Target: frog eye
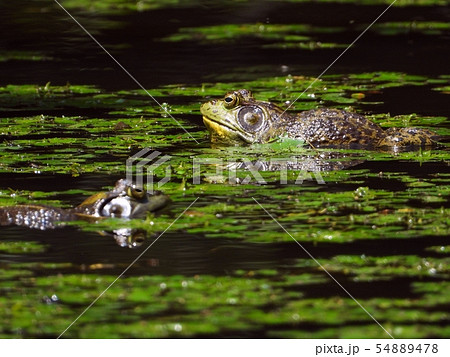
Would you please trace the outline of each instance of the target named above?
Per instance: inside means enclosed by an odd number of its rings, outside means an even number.
[[[145,197],[146,195],[146,190],[137,188],[130,186],[127,188],[127,195],[130,197],[137,199],[141,199]]]
[[[245,131],[254,133],[258,131],[262,127],[264,123],[264,113],[259,107],[255,106],[245,106],[239,111],[238,116],[238,121],[241,126]]]
[[[128,242],[128,246],[131,247],[138,247],[142,245],[145,241],[146,240],[146,236],[145,232],[143,232],[139,231],[139,232],[133,234],[129,237]]]
[[[232,108],[238,105],[239,99],[238,95],[235,93],[229,93],[225,96],[224,100],[225,104],[224,104],[226,108]]]

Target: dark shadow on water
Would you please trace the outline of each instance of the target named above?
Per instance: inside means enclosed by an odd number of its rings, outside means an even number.
[[[231,79],[248,80],[282,75],[281,66],[289,66],[291,74],[316,76],[341,53],[343,49],[299,50],[260,49],[268,40],[253,38],[245,38],[239,42],[202,44],[198,41],[168,43],[159,41],[163,37],[175,33],[181,28],[225,24],[267,23],[280,24],[302,23],[322,27],[341,27],[345,30],[337,32],[314,33],[314,41],[349,44],[372,21],[385,9],[384,5],[375,6],[331,3],[316,3],[262,2],[252,1],[231,6],[226,0],[213,3],[207,2],[201,6],[161,9],[126,15],[109,15],[73,10],[73,15],[147,88],[172,83],[197,83],[207,81],[216,82],[219,75],[224,82]],[[34,51],[43,54],[50,59],[43,61],[11,60],[0,63],[3,83],[27,83],[64,85],[68,82],[76,84],[91,84],[110,89],[137,88],[136,84],[53,2],[43,1],[31,1],[20,6],[15,2],[3,2],[0,14],[0,31],[9,35],[1,41],[5,51]],[[350,52],[334,65],[331,73],[341,73],[385,70],[431,75],[443,74],[447,69],[446,36],[422,35],[413,31],[405,34],[382,36],[369,31]],[[380,21],[410,21],[419,20],[448,22],[450,16],[445,7],[408,6],[390,9]]]
[[[238,239],[208,238],[202,236],[169,231],[156,241],[140,260],[127,272],[127,276],[154,275],[181,275],[192,276],[196,274],[219,275],[233,275],[237,270],[250,271],[257,271],[261,269],[273,269],[293,273],[309,272],[317,275],[318,267],[312,263],[306,267],[298,266],[298,262],[309,262],[310,258],[295,242],[277,243],[248,243]],[[71,267],[65,268],[59,273],[89,273],[118,275],[140,254],[150,245],[159,234],[148,237],[142,245],[134,249],[120,247],[112,237],[104,232],[84,232],[74,227],[68,227],[43,231],[35,230],[19,227],[1,227],[1,238],[8,241],[35,241],[47,246],[43,253],[31,254],[0,254],[0,260],[6,262],[71,263]],[[427,248],[446,244],[446,237],[430,237],[425,236],[412,239],[371,239],[345,243],[306,242],[299,240],[300,244],[318,260],[340,256],[369,257],[404,256],[411,255],[419,257],[444,257],[446,254],[429,252]],[[55,274],[53,269],[46,270],[41,267],[36,273],[40,275]],[[104,268],[90,270],[89,266],[103,264]]]

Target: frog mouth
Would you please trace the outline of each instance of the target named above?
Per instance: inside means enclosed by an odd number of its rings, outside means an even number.
[[[213,134],[219,138],[228,141],[238,138],[245,141],[250,143],[253,142],[252,138],[245,132],[240,129],[229,123],[219,122],[205,116],[203,116],[203,122],[212,135]]]
[[[225,130],[227,131],[238,132],[237,128],[229,124],[217,121],[216,121],[205,116],[203,116],[203,120],[206,126],[210,127],[216,131],[220,131]]]

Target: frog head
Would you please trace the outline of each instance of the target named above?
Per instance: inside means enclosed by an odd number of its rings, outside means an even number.
[[[215,142],[238,143],[263,143],[268,142],[276,138],[279,133],[275,124],[284,113],[284,110],[271,103],[257,100],[253,97],[251,91],[245,89],[241,89],[236,91],[228,92],[223,99],[215,99],[203,104],[200,109],[203,116],[203,120],[211,136],[211,141]]]
[[[140,218],[145,216],[147,212],[153,212],[166,206],[170,200],[167,196],[158,191],[151,194],[147,192],[142,188],[138,188],[129,181],[124,179],[117,181],[115,187],[110,192],[101,192],[88,198],[74,209],[76,213],[79,217],[95,217]]]

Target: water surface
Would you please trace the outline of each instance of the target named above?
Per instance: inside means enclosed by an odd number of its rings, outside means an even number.
[[[162,337],[255,337],[336,338],[389,337],[255,202],[252,196],[395,337],[411,338],[448,337],[449,267],[449,175],[447,146],[413,153],[342,152],[361,160],[343,171],[322,172],[325,186],[308,179],[302,186],[294,183],[299,172],[292,172],[287,185],[279,185],[277,173],[264,173],[267,184],[234,185],[226,180],[219,184],[209,182],[203,170],[201,185],[192,185],[192,157],[243,158],[305,155],[300,151],[264,149],[211,149],[199,112],[199,103],[241,87],[252,89],[257,97],[282,104],[297,97],[387,6],[377,1],[372,4],[290,1],[200,2],[135,11],[79,6],[67,1],[68,10],[162,103],[167,103],[172,113],[199,143],[198,145],[178,126],[54,3],[35,1],[2,3],[0,29],[8,35],[1,40],[0,145],[0,203],[5,205],[35,203],[73,207],[92,194],[112,185],[125,174],[125,159],[146,146],[172,156],[172,180],[162,188],[174,201],[168,211],[140,222],[117,222],[40,231],[17,227],[0,227],[1,336],[7,338],[57,337],[147,246],[152,246],[64,336],[75,338]],[[421,125],[448,136],[448,65],[449,11],[442,5],[392,7],[291,109],[302,110],[320,106],[353,108],[385,126]],[[146,230],[148,239],[135,250],[119,246],[109,232],[122,225]],[[198,196],[200,200],[153,244],[154,240]],[[130,126],[117,130],[120,121]],[[244,177],[249,173],[242,169],[237,176]]]

